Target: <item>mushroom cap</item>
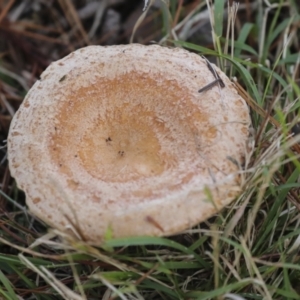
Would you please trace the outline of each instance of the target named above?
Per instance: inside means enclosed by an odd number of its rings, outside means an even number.
[[[172,49],[155,45],[147,46],[131,44],[115,46],[90,46],[76,51],[50,65],[30,90],[13,119],[8,138],[8,150],[10,170],[18,185],[26,194],[26,201],[32,213],[50,225],[63,231],[76,232],[85,240],[94,244],[100,243],[108,231],[114,237],[123,237],[145,235],[159,236],[176,234],[206,219],[231,202],[241,190],[240,166],[246,153],[246,145],[250,120],[248,107],[225,74],[214,67],[226,86],[222,89],[217,85],[201,93],[197,90],[215,79],[205,60],[200,56],[178,48]]]

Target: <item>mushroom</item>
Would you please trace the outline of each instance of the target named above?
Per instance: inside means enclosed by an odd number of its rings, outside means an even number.
[[[18,185],[26,194],[26,201],[32,213],[51,226],[78,235],[83,239],[94,244],[99,244],[108,232],[114,237],[173,235],[201,222],[214,214],[233,200],[241,191],[241,167],[245,155],[250,121],[248,107],[225,74],[198,55],[179,48],[172,49],[155,45],[147,46],[131,44],[115,46],[89,46],[76,51],[49,66],[30,90],[12,121],[8,139],[8,150],[10,170]],[[221,84],[213,84],[198,92],[200,88],[218,80]]]

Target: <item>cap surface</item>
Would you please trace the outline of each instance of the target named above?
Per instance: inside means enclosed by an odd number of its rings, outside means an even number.
[[[168,235],[177,233],[204,220],[232,201],[240,191],[239,166],[245,154],[250,120],[246,103],[238,94],[229,79],[216,67],[217,72],[225,84],[224,88],[214,87],[201,93],[197,91],[215,79],[204,59],[183,49],[171,49],[155,45],[149,46],[133,44],[117,46],[90,46],[76,51],[49,66],[30,90],[12,121],[8,139],[8,150],[10,170],[18,185],[26,194],[26,201],[31,211],[51,226],[65,231],[75,227],[84,239],[92,243],[100,243],[108,229],[116,237],[144,235]]]

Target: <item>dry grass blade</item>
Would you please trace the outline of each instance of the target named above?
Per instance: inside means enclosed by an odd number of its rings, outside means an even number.
[[[24,255],[20,254],[19,255],[20,260],[25,264],[25,265],[36,273],[40,276],[59,294],[65,299],[74,300],[86,300],[86,298],[79,295],[71,290],[65,285],[58,280],[55,276],[44,267],[42,266],[39,268],[37,267],[27,259]]]
[[[104,283],[108,288],[109,289],[114,293],[111,294],[113,294],[111,299],[115,298],[115,296],[117,296],[121,299],[124,300],[128,300],[128,298],[112,284],[102,276],[100,275],[102,274],[98,273],[92,275],[91,278],[97,279]]]
[[[31,32],[17,29],[8,27],[8,28],[3,29],[9,33],[11,33],[25,37],[28,37],[37,40],[39,40],[50,43],[62,45],[66,45],[68,44],[67,42],[56,38],[52,38],[41,34]]]
[[[78,29],[86,45],[90,45],[91,43],[89,39],[89,37],[85,30],[83,26],[76,10],[71,0],[59,0],[59,4],[60,4],[70,25],[72,29],[76,32]],[[78,38],[79,41],[82,39],[79,36]],[[79,43],[80,46],[83,46],[81,42],[80,42]]]
[[[136,22],[132,31],[132,33],[130,39],[130,43],[133,43],[134,37],[137,30],[145,18],[149,9],[153,5],[155,0],[150,0],[149,4],[148,1],[145,1],[145,5],[143,11],[143,12]]]
[[[102,0],[99,6],[97,7],[95,16],[91,29],[90,29],[88,34],[89,38],[95,37],[94,36],[104,16],[105,12],[106,9],[108,4],[108,0]]]
[[[238,82],[235,82],[236,87],[238,92],[246,101],[251,108],[264,119],[263,124],[269,120],[271,124],[275,126],[276,128],[280,130],[281,126],[280,122],[270,115],[270,112],[265,111],[265,110],[258,105],[244,89]],[[296,143],[290,147],[299,154],[300,154],[300,145]],[[290,138],[292,138],[292,132],[290,132],[291,136]]]
[[[9,0],[9,1],[6,5],[1,11],[0,16],[0,24],[2,21],[6,16],[8,12],[12,6],[14,4],[15,0]],[[1,2],[0,4],[1,6]]]

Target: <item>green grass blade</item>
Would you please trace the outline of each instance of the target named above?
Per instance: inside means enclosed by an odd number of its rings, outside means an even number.
[[[236,43],[238,43],[242,45],[244,45],[249,46],[247,45],[246,45],[246,41],[250,33],[254,26],[254,24],[252,23],[245,23],[242,28],[239,34],[237,41],[236,40],[235,45],[234,56],[236,57],[240,57],[241,52],[242,48],[238,48],[236,45]],[[258,55],[256,51],[253,48],[249,47],[255,51],[256,55]]]
[[[103,245],[104,249],[106,247],[121,247],[136,246],[155,245],[164,246],[179,250],[180,251],[187,254],[192,255],[195,257],[204,268],[209,268],[212,266],[204,260],[197,254],[193,251],[186,247],[182,246],[182,245],[171,240],[165,238],[153,237],[133,237],[131,238],[126,238],[114,239],[106,241]]]
[[[225,0],[219,0],[214,2],[214,31],[216,36],[220,38],[222,36],[223,32],[223,24],[224,10]]]
[[[234,56],[240,56],[240,52],[243,50],[250,53],[251,54],[256,56],[258,55],[257,51],[250,46],[246,44],[243,42],[239,41],[235,41],[234,44],[235,52],[239,53],[238,54]]]
[[[0,271],[0,283],[1,281],[7,292],[6,293],[6,294],[9,298],[8,299],[14,300],[18,300],[18,298],[14,291],[14,287],[1,270]]]
[[[256,253],[267,240],[268,240],[267,237],[273,229],[274,225],[278,220],[279,215],[281,210],[279,208],[285,200],[288,192],[290,191],[285,189],[280,191],[280,193],[276,196],[276,200],[272,207],[271,207],[269,212],[260,229],[260,234],[258,234],[258,239],[253,249],[253,253]],[[298,178],[299,176],[299,170],[296,169],[291,175],[286,182],[286,184],[294,183]]]
[[[239,282],[237,282],[220,287],[221,288],[214,289],[208,292],[194,291],[189,292],[185,295],[188,297],[192,297],[196,299],[203,300],[215,299],[213,298],[218,297],[219,297],[227,293],[240,290],[249,285],[253,283],[253,279],[244,279]]]

